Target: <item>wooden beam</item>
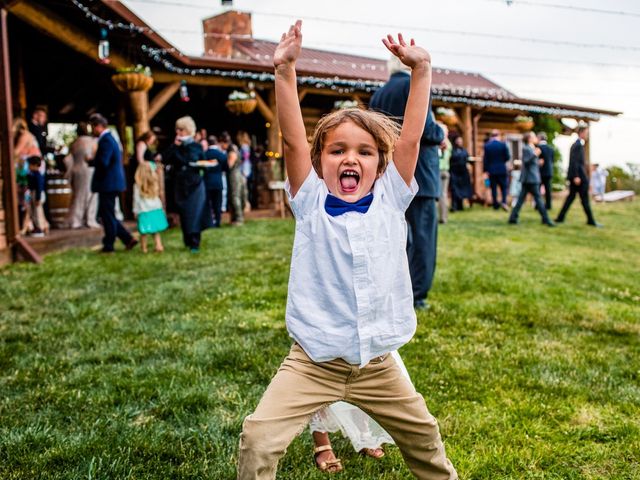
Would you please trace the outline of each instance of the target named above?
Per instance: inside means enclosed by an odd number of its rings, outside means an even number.
[[[180,87],[180,82],[174,82],[165,86],[161,91],[156,94],[149,104],[148,119],[150,122],[155,116],[167,103],[178,91]]]
[[[183,80],[192,85],[222,87],[236,87],[247,88],[248,81],[244,80],[214,76],[182,75],[164,71],[153,71],[154,83],[170,83],[179,82]],[[273,88],[273,82],[259,82],[253,81],[254,85],[261,88]]]
[[[301,103],[303,99],[304,99],[308,92],[308,89],[304,88],[305,89],[300,89],[298,94],[299,102],[300,103]]]
[[[14,247],[19,255],[23,257],[27,260],[37,264],[42,264],[42,258],[25,239],[18,235],[14,240]]]
[[[482,116],[483,112],[476,112],[472,118],[472,151],[471,156],[477,156],[479,152],[478,137],[478,129],[479,121]]]
[[[258,92],[253,92],[255,93],[255,97],[257,101],[257,107],[260,112],[267,122],[273,123],[275,117],[275,113],[264,100]]]
[[[8,39],[7,22],[7,10],[3,8],[0,11],[0,132],[0,158],[1,166],[0,173],[3,179],[2,186],[3,202],[5,210],[5,221],[8,244],[12,245],[19,234],[19,222],[16,178],[14,160],[12,128],[13,120],[13,111]]]
[[[23,21],[46,34],[58,40],[74,50],[98,62],[97,53],[97,47],[98,39],[88,37],[86,32],[64,20],[64,18],[41,6],[29,1],[23,1],[9,6],[9,12],[15,15]],[[131,62],[117,53],[112,51],[110,57],[110,66],[114,68],[123,68],[129,66]]]

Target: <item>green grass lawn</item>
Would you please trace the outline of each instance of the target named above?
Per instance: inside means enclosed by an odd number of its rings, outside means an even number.
[[[47,256],[43,265],[13,265],[0,269],[0,479],[233,479],[242,419],[251,412],[291,344],[283,324],[293,221],[252,221],[243,228],[207,232],[198,256],[183,250],[177,230],[164,235],[167,251],[161,255],[133,252],[102,256],[88,249]],[[574,205],[566,224],[553,230],[540,225],[539,217],[526,206],[519,226],[508,226],[505,213],[480,208],[451,215],[449,224],[440,229],[438,267],[428,312],[420,312],[418,334],[401,352],[415,384],[439,422],[448,452],[462,479],[640,479],[640,202],[595,207],[597,218],[607,226],[602,230],[586,227],[579,204]],[[379,462],[356,455],[344,439],[335,438],[335,447],[346,468],[340,479],[411,479],[396,447],[388,447],[388,455]],[[311,437],[306,433],[294,441],[281,462],[278,478],[293,480],[328,478],[313,467]]]

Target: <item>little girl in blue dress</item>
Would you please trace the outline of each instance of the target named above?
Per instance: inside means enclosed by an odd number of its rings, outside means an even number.
[[[147,235],[154,235],[155,252],[162,252],[164,248],[161,240],[160,233],[168,228],[168,224],[161,200],[159,196],[160,188],[157,169],[158,167],[155,161],[143,161],[139,165],[136,171],[135,176],[133,211],[137,218],[138,226],[138,231],[140,235],[141,248],[144,253],[147,253]]]

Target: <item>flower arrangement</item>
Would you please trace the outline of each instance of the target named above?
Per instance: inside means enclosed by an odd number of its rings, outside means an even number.
[[[228,99],[228,100],[232,101],[243,100],[248,100],[254,98],[255,98],[255,92],[253,92],[253,91],[249,93],[242,91],[234,90],[233,92],[229,94]]]
[[[529,116],[517,115],[514,120],[516,123],[526,123],[533,122],[533,117]]]
[[[354,108],[358,107],[358,102],[355,100],[339,100],[334,102],[334,109],[339,110],[341,109]]]
[[[141,65],[142,64],[137,64],[137,65],[129,67],[120,68],[115,71],[118,73],[137,73],[145,75],[151,78],[152,74],[150,67]]]

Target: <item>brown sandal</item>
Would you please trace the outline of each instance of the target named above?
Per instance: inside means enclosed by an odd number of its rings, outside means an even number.
[[[319,470],[326,473],[338,473],[343,470],[342,465],[340,459],[330,460],[319,463],[316,460],[317,454],[326,451],[332,451],[331,445],[325,445],[314,448],[314,462]]]

